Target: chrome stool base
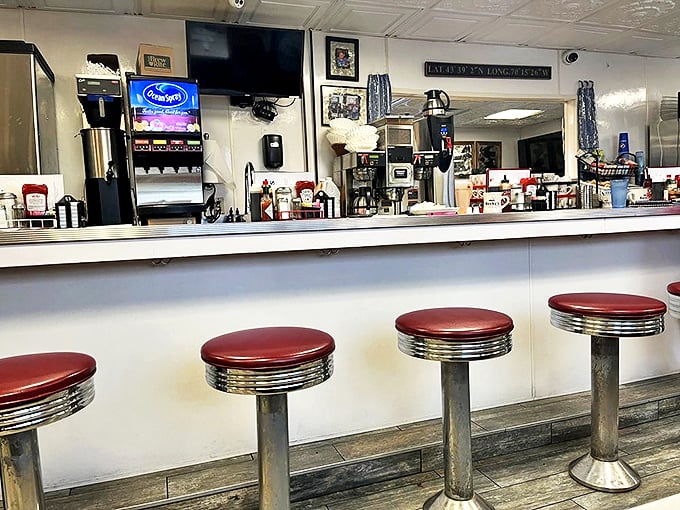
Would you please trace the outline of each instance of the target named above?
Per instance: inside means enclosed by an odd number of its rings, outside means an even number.
[[[422,510],[494,510],[494,507],[487,503],[481,496],[474,494],[472,498],[468,500],[455,500],[448,497],[443,490],[426,500]]]
[[[24,509],[41,510],[46,508],[43,491],[37,430],[33,429],[9,435],[0,436],[0,466],[3,483],[2,492],[5,508],[9,510],[20,510]]]
[[[612,461],[604,461],[593,458],[590,454],[587,454],[571,462],[569,466],[569,473],[572,478],[579,483],[587,487],[600,491],[613,493],[630,491],[636,488],[640,485],[641,480],[638,474],[624,461],[620,459]]]

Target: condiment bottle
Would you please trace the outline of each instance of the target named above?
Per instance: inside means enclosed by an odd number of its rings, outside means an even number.
[[[21,187],[25,205],[25,213],[27,217],[38,217],[45,216],[47,212],[47,203],[48,189],[47,185],[41,184],[25,184]]]
[[[260,201],[261,221],[270,221],[274,219],[274,213],[273,202],[268,181],[265,179],[262,185],[262,192]]]
[[[311,206],[313,202],[314,198],[314,193],[315,183],[312,181],[296,181],[296,195],[300,198],[302,206]]]
[[[511,185],[505,174],[500,184],[500,189],[503,195],[507,197],[507,205],[503,208],[502,212],[507,212],[511,211],[512,207],[511,203],[512,201],[511,189]]]
[[[275,193],[276,199],[276,203],[277,219],[281,220],[285,220],[292,219],[292,215],[291,211],[292,205],[292,192],[290,188],[283,186],[285,187],[278,187]]]

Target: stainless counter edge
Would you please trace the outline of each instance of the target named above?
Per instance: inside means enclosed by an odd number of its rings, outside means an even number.
[[[525,222],[641,217],[675,215],[680,215],[680,206],[676,207],[605,209],[562,210],[538,212],[444,216],[377,216],[369,218],[353,218],[279,221],[248,223],[229,223],[190,225],[146,226],[119,225],[115,226],[62,229],[0,229],[0,245],[8,245],[65,242],[127,240],[234,235],[250,235],[280,233],[323,232],[345,230],[374,229],[445,225],[494,224]]]

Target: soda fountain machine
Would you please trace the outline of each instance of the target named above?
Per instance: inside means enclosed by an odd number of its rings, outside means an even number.
[[[82,106],[89,127],[83,128],[80,132],[83,148],[85,171],[85,193],[88,215],[88,224],[95,225],[132,224],[134,217],[132,194],[126,159],[126,149],[123,131],[121,127],[123,111],[122,81],[119,74],[95,75],[76,74],[77,97]],[[118,58],[114,55],[100,55],[92,54],[87,56],[88,62],[99,63],[118,73]]]
[[[198,87],[196,80],[172,77],[153,77],[127,74],[128,109],[127,124],[130,140],[130,149],[138,216],[141,224],[175,223],[200,223],[203,207],[203,185],[202,180],[203,148]]]

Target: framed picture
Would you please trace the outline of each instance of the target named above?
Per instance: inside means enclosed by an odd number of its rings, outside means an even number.
[[[367,98],[367,88],[322,86],[321,91],[322,119],[322,125],[328,126],[331,120],[337,118],[346,118],[364,124],[367,118],[367,110],[366,106]]]
[[[476,168],[481,171],[485,172],[489,168],[500,168],[502,165],[502,153],[501,155],[502,146],[502,142],[485,142],[479,141],[475,143]]]
[[[469,177],[475,167],[474,154],[475,153],[474,142],[470,141],[460,141],[454,142],[453,149],[453,165],[454,175],[460,177]]]
[[[355,39],[339,38],[331,36],[326,36],[326,79],[332,80],[359,81],[359,40]]]

